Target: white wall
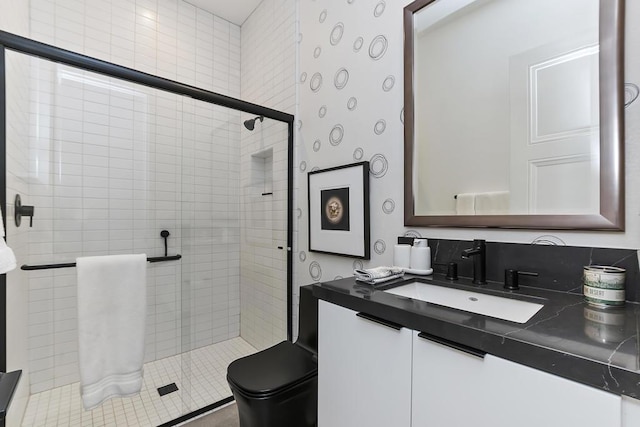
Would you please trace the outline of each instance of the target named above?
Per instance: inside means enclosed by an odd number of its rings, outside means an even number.
[[[302,211],[296,265],[298,283],[307,283],[312,280],[330,280],[338,276],[348,276],[359,263],[347,258],[309,253],[307,240],[306,173],[314,167],[324,168],[364,160],[372,161],[371,190],[371,232],[372,260],[361,263],[367,266],[392,264],[392,249],[397,236],[409,231],[403,225],[403,126],[400,120],[403,106],[403,42],[402,9],[410,1],[340,2],[325,3],[309,0],[300,0],[300,32],[298,85],[302,126],[297,154],[296,177],[299,186],[297,207]],[[640,245],[640,193],[636,190],[640,185],[640,106],[637,102],[626,111],[626,232],[575,232],[534,230],[528,231],[512,230],[423,228],[412,231],[428,238],[472,239],[479,238],[494,241],[528,243],[541,235],[552,234],[569,245],[630,248],[637,249]],[[629,0],[626,7],[625,56],[625,81],[640,83],[640,33],[632,18],[640,15],[640,0]],[[388,42],[384,55],[375,61],[369,56],[369,48],[377,35],[383,35]],[[349,73],[349,79],[344,89],[337,89],[333,82],[337,72],[343,66]],[[331,129],[339,123],[344,129],[344,137],[338,145],[331,145],[330,138]],[[331,44],[331,33],[339,22],[344,28],[342,37],[336,45]],[[322,74],[322,85],[315,93],[309,85],[315,73]],[[396,82],[390,91],[383,90],[382,85],[387,76],[393,76]],[[383,134],[374,133],[374,125],[381,119],[387,123]],[[358,100],[355,110],[349,110],[346,105],[352,96]],[[358,37],[364,38],[361,50],[353,50]],[[372,53],[382,52],[383,44],[373,45]],[[321,106],[326,106],[326,116],[319,117]],[[334,37],[341,31],[335,29]]]
[[[278,249],[287,245],[286,223],[287,217],[287,142],[288,132],[286,124],[266,119],[262,124],[257,120],[254,132],[241,127],[241,186],[242,190],[241,305],[241,336],[259,350],[287,338],[286,251]],[[241,71],[241,99],[289,113],[294,115],[296,103],[295,76],[296,59],[295,40],[296,11],[292,0],[264,0],[242,26]],[[268,189],[273,190],[273,196],[260,196],[266,178]],[[245,113],[242,120],[253,118]]]

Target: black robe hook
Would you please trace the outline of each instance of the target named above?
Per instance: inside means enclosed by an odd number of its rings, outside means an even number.
[[[165,253],[165,257],[168,256],[168,247],[167,240],[170,235],[170,232],[167,230],[162,230],[160,234],[160,236],[164,239]]]

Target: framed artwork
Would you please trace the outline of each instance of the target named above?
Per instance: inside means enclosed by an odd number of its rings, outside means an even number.
[[[369,202],[369,163],[367,161],[314,171],[308,173],[309,247],[309,251],[345,256],[363,259],[370,259]]]

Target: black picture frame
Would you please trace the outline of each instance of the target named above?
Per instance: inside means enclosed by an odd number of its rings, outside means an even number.
[[[370,256],[369,162],[365,161],[309,172],[307,175],[308,205],[309,221],[308,238],[309,251],[368,260]]]

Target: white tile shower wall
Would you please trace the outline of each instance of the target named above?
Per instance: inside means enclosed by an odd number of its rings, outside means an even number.
[[[7,157],[6,184],[7,204],[1,208],[6,220],[6,240],[14,252],[19,265],[27,259],[27,233],[28,217],[21,228],[16,227],[13,214],[15,195],[20,194],[27,202],[30,198],[27,180],[28,169],[29,99],[28,58],[18,58],[14,52],[7,52],[6,92],[8,101],[6,107],[6,147]],[[28,302],[28,283],[26,274],[18,268],[6,274],[6,327],[7,371],[22,370],[22,376],[13,398],[11,409],[8,413],[6,421],[7,425],[17,425],[25,409],[29,395],[29,384],[30,370],[27,363],[28,357],[28,318],[26,309]]]
[[[321,2],[310,0],[299,0],[300,32],[298,90],[301,127],[296,154],[296,178],[301,184],[306,182],[306,172],[315,167],[322,168],[366,160],[370,163],[371,261],[362,261],[306,252],[308,223],[306,186],[298,185],[298,208],[301,214],[295,270],[298,284],[352,275],[353,267],[385,265],[392,262],[392,249],[397,236],[409,233],[436,238],[465,239],[482,238],[493,241],[529,243],[541,235],[553,234],[569,245],[580,246],[618,247],[637,249],[640,245],[640,192],[634,191],[640,184],[640,104],[631,105],[626,111],[626,233],[501,230],[426,228],[409,230],[403,226],[403,158],[402,154],[403,128],[403,42],[402,11],[408,0],[397,2],[378,0],[371,2]],[[625,81],[640,83],[640,29],[627,23],[625,34]],[[640,0],[628,0],[626,4],[626,17],[635,16],[640,12]]]
[[[295,113],[296,94],[294,85],[296,62],[295,42],[296,10],[294,0],[263,0],[257,8],[242,26],[241,30],[242,50],[241,48],[242,72],[242,99],[292,114]]]
[[[29,190],[39,213],[29,234],[29,263],[69,262],[77,256],[137,252],[159,255],[165,251],[159,233],[162,229],[170,230],[168,253],[183,252],[184,258],[180,263],[149,264],[146,351],[146,362],[239,335],[239,233],[238,229],[239,159],[230,152],[238,147],[240,125],[240,114],[201,105],[194,105],[178,97],[62,67],[46,67],[32,72],[31,139],[29,149]],[[38,40],[157,75],[233,96],[239,97],[240,28],[186,3],[171,0],[86,2],[41,0],[31,3],[32,36]],[[29,359],[32,372],[31,393],[77,381],[75,270],[29,271]],[[193,326],[188,337],[182,334],[183,326]],[[193,315],[182,326],[182,312]],[[183,202],[194,204],[191,211]],[[231,307],[221,304],[231,300]],[[61,84],[52,86],[54,78]]]
[[[0,9],[2,10],[2,14],[0,14],[0,30],[10,32],[21,36],[28,37],[29,35],[29,3],[22,0],[0,0]]]
[[[168,0],[110,0],[97,2],[85,0],[38,0],[31,2],[31,37],[40,41],[145,72],[235,97],[240,94],[240,27],[200,9],[184,1]]]
[[[252,135],[243,138],[241,153],[242,222],[241,233],[241,336],[258,349],[263,349],[287,338],[286,322],[287,284],[286,257],[287,251],[277,247],[285,248],[287,244],[286,226],[287,188],[287,136],[288,132],[286,124],[265,119],[263,123],[258,123],[254,131],[244,131]]]
[[[241,256],[241,336],[258,349],[263,349],[287,337],[286,322],[286,252],[276,247],[286,247],[287,173],[287,127],[283,124],[266,119],[262,124],[257,120],[254,132],[241,128],[242,239]],[[293,0],[263,0],[242,26],[241,73],[242,99],[293,114],[296,106],[295,77],[296,60],[295,43],[296,8]],[[273,196],[261,196],[265,175],[272,181]],[[265,155],[265,151],[272,148],[271,157]],[[243,120],[253,118],[244,114]]]
[[[182,188],[183,199],[182,218],[184,231],[182,249],[194,261],[183,268],[183,279],[189,282],[190,301],[183,301],[183,307],[191,312],[190,334],[181,338],[196,347],[239,335],[239,194],[239,128],[239,113],[219,107],[213,107],[203,101],[185,101],[184,141],[183,150],[189,159],[184,168]],[[193,121],[188,119],[187,108],[190,112]]]

